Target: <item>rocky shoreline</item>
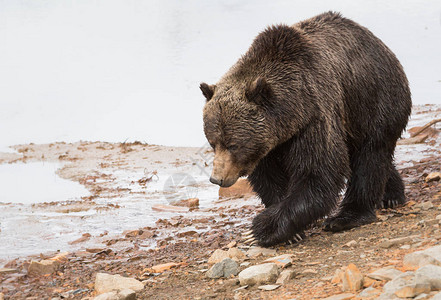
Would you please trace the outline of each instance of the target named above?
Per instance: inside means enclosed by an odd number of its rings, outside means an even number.
[[[64,163],[58,173],[61,177],[81,183],[90,191],[90,196],[61,203],[44,203],[31,205],[33,211],[61,214],[65,219],[72,215],[88,212],[78,217],[84,224],[104,222],[101,229],[96,231],[80,229],[56,251],[15,258],[5,262],[0,270],[0,299],[210,299],[400,299],[404,298],[427,299],[438,299],[441,287],[441,182],[439,177],[441,155],[439,126],[431,126],[425,137],[402,145],[397,150],[397,165],[406,185],[407,204],[397,209],[380,209],[377,214],[377,222],[340,233],[322,232],[320,222],[308,231],[306,239],[294,245],[280,245],[268,249],[246,246],[240,236],[248,230],[251,220],[263,207],[249,189],[245,181],[235,190],[217,191],[203,179],[202,172],[209,169],[210,150],[206,148],[181,148],[132,143],[115,144],[99,142],[58,143],[43,145],[32,144],[15,146],[16,153],[0,153],[0,164],[44,161],[59,161]],[[148,202],[160,195],[170,171],[193,175],[198,192],[197,199],[181,197],[176,201]],[[420,127],[441,113],[440,107],[417,107],[411,128]],[[157,216],[150,223],[139,226],[131,224],[130,214],[139,210],[139,203],[151,206],[144,212],[139,212],[138,217]],[[111,221],[120,222],[118,218],[129,220],[119,234],[105,228]],[[1,209],[12,209],[13,203],[3,203]],[[410,129],[403,141],[413,138]],[[156,177],[163,181],[155,183]]]

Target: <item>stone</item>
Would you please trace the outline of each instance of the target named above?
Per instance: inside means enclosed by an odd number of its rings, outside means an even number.
[[[175,206],[180,206],[184,207],[195,208],[199,207],[199,199],[197,198],[188,198],[190,199],[185,199],[177,201],[172,203]]]
[[[189,207],[185,207],[168,205],[162,205],[158,204],[156,205],[152,205],[152,210],[164,212],[173,212],[180,213],[189,212],[190,210],[190,208]]]
[[[334,276],[332,277],[331,282],[331,283],[336,284],[341,283],[344,275],[344,270],[342,269],[337,269]]]
[[[282,255],[266,259],[264,262],[274,263],[278,265],[279,267],[284,268],[290,266],[292,263],[292,255],[290,254],[284,254]]]
[[[420,268],[415,272],[416,280],[420,282],[424,281],[428,282],[431,286],[431,290],[441,290],[441,268],[440,266],[432,265],[427,265]]]
[[[418,268],[430,264],[434,265],[441,266],[441,245],[431,247],[421,251],[418,251],[405,255],[403,263],[406,268]]]
[[[260,289],[266,291],[271,291],[276,289],[280,287],[280,285],[276,285],[278,284],[274,285],[262,285],[258,287]]]
[[[344,294],[339,294],[331,296],[326,298],[322,298],[322,300],[347,300],[351,299],[355,297],[355,294],[349,293],[342,293]]]
[[[373,279],[366,276],[363,279],[363,287],[365,288],[370,287],[377,283],[378,281]]]
[[[211,264],[219,263],[220,262],[226,258],[229,258],[229,256],[228,252],[220,249],[216,249],[208,260],[208,263]]]
[[[232,248],[234,247],[230,248],[229,248],[227,252],[228,257],[234,260],[238,261],[242,259],[246,258],[246,254],[241,250],[237,248]]]
[[[436,294],[435,294],[432,299],[433,300],[441,300],[441,292]]]
[[[301,274],[306,275],[314,275],[318,273],[316,270],[312,269],[306,269],[302,271]]]
[[[349,264],[347,268],[345,269],[342,280],[343,286],[343,290],[344,292],[349,291],[357,291],[363,288],[363,276],[357,267],[353,264]]]
[[[252,189],[251,185],[248,179],[241,178],[239,179],[238,179],[236,183],[231,186],[227,188],[220,187],[219,190],[219,197],[224,198],[236,198],[254,196],[255,194]]]
[[[67,255],[68,257],[69,253],[70,252],[62,252],[51,258],[49,259],[55,261],[62,263],[60,262],[64,262],[68,261]]]
[[[39,262],[37,261],[32,260],[28,268],[28,274],[33,275],[40,275],[51,274],[58,270],[59,265],[59,261],[49,260],[43,260]]]
[[[429,283],[416,280],[415,272],[405,272],[384,285],[383,290],[387,294],[393,294],[401,298],[411,298],[416,296],[422,293],[430,292],[431,288]]]
[[[135,291],[128,289],[123,289],[125,290],[118,291],[114,291],[101,294],[93,298],[93,300],[134,300],[136,299],[136,295]]]
[[[266,263],[249,267],[240,272],[239,275],[240,285],[250,285],[263,284],[272,283],[276,281],[279,274],[279,271],[277,265],[273,263]]]
[[[409,236],[405,237],[402,237],[388,240],[381,242],[379,246],[383,248],[390,248],[394,246],[398,246],[403,244],[412,242],[415,237],[418,237],[416,236]]]
[[[357,295],[357,297],[364,299],[373,299],[377,297],[377,296],[381,294],[381,291],[377,289],[372,287],[367,287],[369,288],[366,288]]]
[[[171,263],[167,263],[156,265],[152,267],[147,269],[149,271],[153,273],[164,273],[162,272],[172,269],[170,268],[175,268],[179,266],[179,264],[178,263],[170,262]]]
[[[434,206],[432,202],[428,201],[424,202],[423,202],[417,205],[416,207],[420,208],[425,211],[426,211],[433,208]]]
[[[429,173],[426,177],[425,180],[426,182],[439,181],[441,178],[441,172],[431,172],[433,173]]]
[[[276,255],[276,251],[277,250],[273,249],[258,247],[251,247],[246,253],[247,256],[250,257],[255,258],[261,256],[267,256]]]
[[[4,294],[0,292],[0,300],[4,300]]]
[[[72,245],[85,242],[89,240],[91,236],[91,234],[89,233],[83,233],[81,237],[73,241],[69,242],[70,245]]]
[[[343,246],[348,247],[353,247],[358,244],[357,243],[355,240],[354,240],[352,240],[350,241]]]
[[[384,281],[382,280],[389,281],[398,276],[402,274],[403,272],[400,271],[391,266],[389,266],[377,270],[371,273],[367,274],[367,277],[377,280]]]
[[[276,284],[278,284],[282,285],[287,283],[291,280],[296,276],[296,272],[294,270],[286,269],[281,272],[276,282]]]
[[[237,275],[239,272],[239,267],[238,263],[230,258],[226,258],[220,262],[215,264],[207,271],[206,276],[213,279],[217,278],[226,277],[226,278]]]
[[[96,291],[98,295],[101,294],[113,291],[120,291],[128,289],[132,290],[136,292],[141,291],[144,287],[143,283],[133,278],[129,278],[118,275],[114,275],[103,273],[97,273],[94,286]]]
[[[18,272],[18,270],[17,269],[5,268],[0,268],[0,274],[9,274]]]

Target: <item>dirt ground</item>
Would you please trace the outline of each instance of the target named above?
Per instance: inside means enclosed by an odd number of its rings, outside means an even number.
[[[78,249],[63,255],[58,271],[49,275],[40,276],[28,275],[27,269],[31,260],[39,260],[52,257],[59,253],[48,253],[11,260],[3,267],[15,269],[12,273],[0,273],[0,290],[7,299],[82,299],[95,296],[94,282],[97,272],[103,272],[136,278],[145,283],[145,289],[137,294],[139,299],[319,299],[341,293],[341,285],[330,282],[336,270],[351,263],[355,264],[363,274],[384,266],[393,265],[403,270],[402,259],[405,254],[430,247],[441,243],[440,225],[434,221],[441,213],[441,181],[426,182],[425,177],[432,172],[441,172],[441,154],[437,145],[437,139],[429,137],[425,142],[435,144],[435,150],[426,153],[423,159],[396,162],[406,185],[407,204],[397,209],[384,209],[377,211],[378,221],[374,223],[340,233],[322,232],[320,222],[308,231],[307,238],[296,245],[280,245],[274,248],[277,254],[293,253],[293,263],[290,267],[297,275],[289,282],[272,291],[264,291],[252,286],[241,290],[237,277],[226,279],[208,279],[205,274],[209,266],[207,260],[215,249],[226,249],[233,246],[246,251],[249,247],[241,242],[241,233],[247,230],[252,218],[263,208],[254,197],[239,199],[230,199],[200,210],[200,214],[180,214],[157,220],[155,225],[128,230],[118,236],[97,236],[102,245],[94,248],[81,247],[82,241],[78,242]],[[97,142],[79,142],[74,144],[58,143],[43,145],[22,145],[14,147],[18,153],[0,154],[0,163],[9,163],[45,160],[67,162],[58,172],[60,176],[84,184],[92,195],[78,202],[90,203],[101,197],[123,197],[134,192],[120,184],[117,177],[110,177],[101,170],[152,170],[159,172],[172,166],[183,166],[188,171],[205,163],[204,159],[196,155],[201,149],[164,147],[138,143],[116,144]],[[404,246],[385,248],[380,245],[384,240],[418,235],[419,242]],[[174,267],[161,273],[153,273],[149,268],[162,263],[177,263]],[[263,261],[265,256],[241,260],[253,265]],[[385,282],[375,282],[376,286],[381,287]],[[111,206],[106,209],[119,209]]]

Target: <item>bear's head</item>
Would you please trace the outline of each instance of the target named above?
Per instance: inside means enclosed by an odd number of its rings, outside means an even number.
[[[207,101],[203,110],[204,131],[207,139],[214,150],[215,155],[213,163],[213,169],[210,181],[223,187],[228,187],[234,184],[240,176],[250,175],[258,163],[277,143],[276,131],[270,126],[275,122],[269,121],[273,117],[270,113],[273,94],[271,87],[264,79],[260,77],[248,83],[222,81],[216,85],[201,84],[200,88]]]

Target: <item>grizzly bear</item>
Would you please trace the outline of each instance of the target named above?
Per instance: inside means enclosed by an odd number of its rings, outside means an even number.
[[[204,132],[215,154],[210,181],[223,187],[232,186],[240,176],[247,176],[266,209],[254,218],[247,242],[267,246],[303,239],[305,229],[316,221],[327,216],[323,229],[331,231],[340,231],[376,221],[375,209],[381,207],[394,207],[405,203],[403,182],[393,163],[393,155],[397,140],[406,126],[411,110],[411,96],[406,76],[397,58],[386,45],[366,28],[334,12],[328,12],[290,26],[278,25],[269,27],[257,36],[248,50],[215,85],[201,84],[200,88],[207,101],[203,109]],[[339,195],[346,186],[345,195],[339,204]],[[338,207],[337,213],[328,216]]]

